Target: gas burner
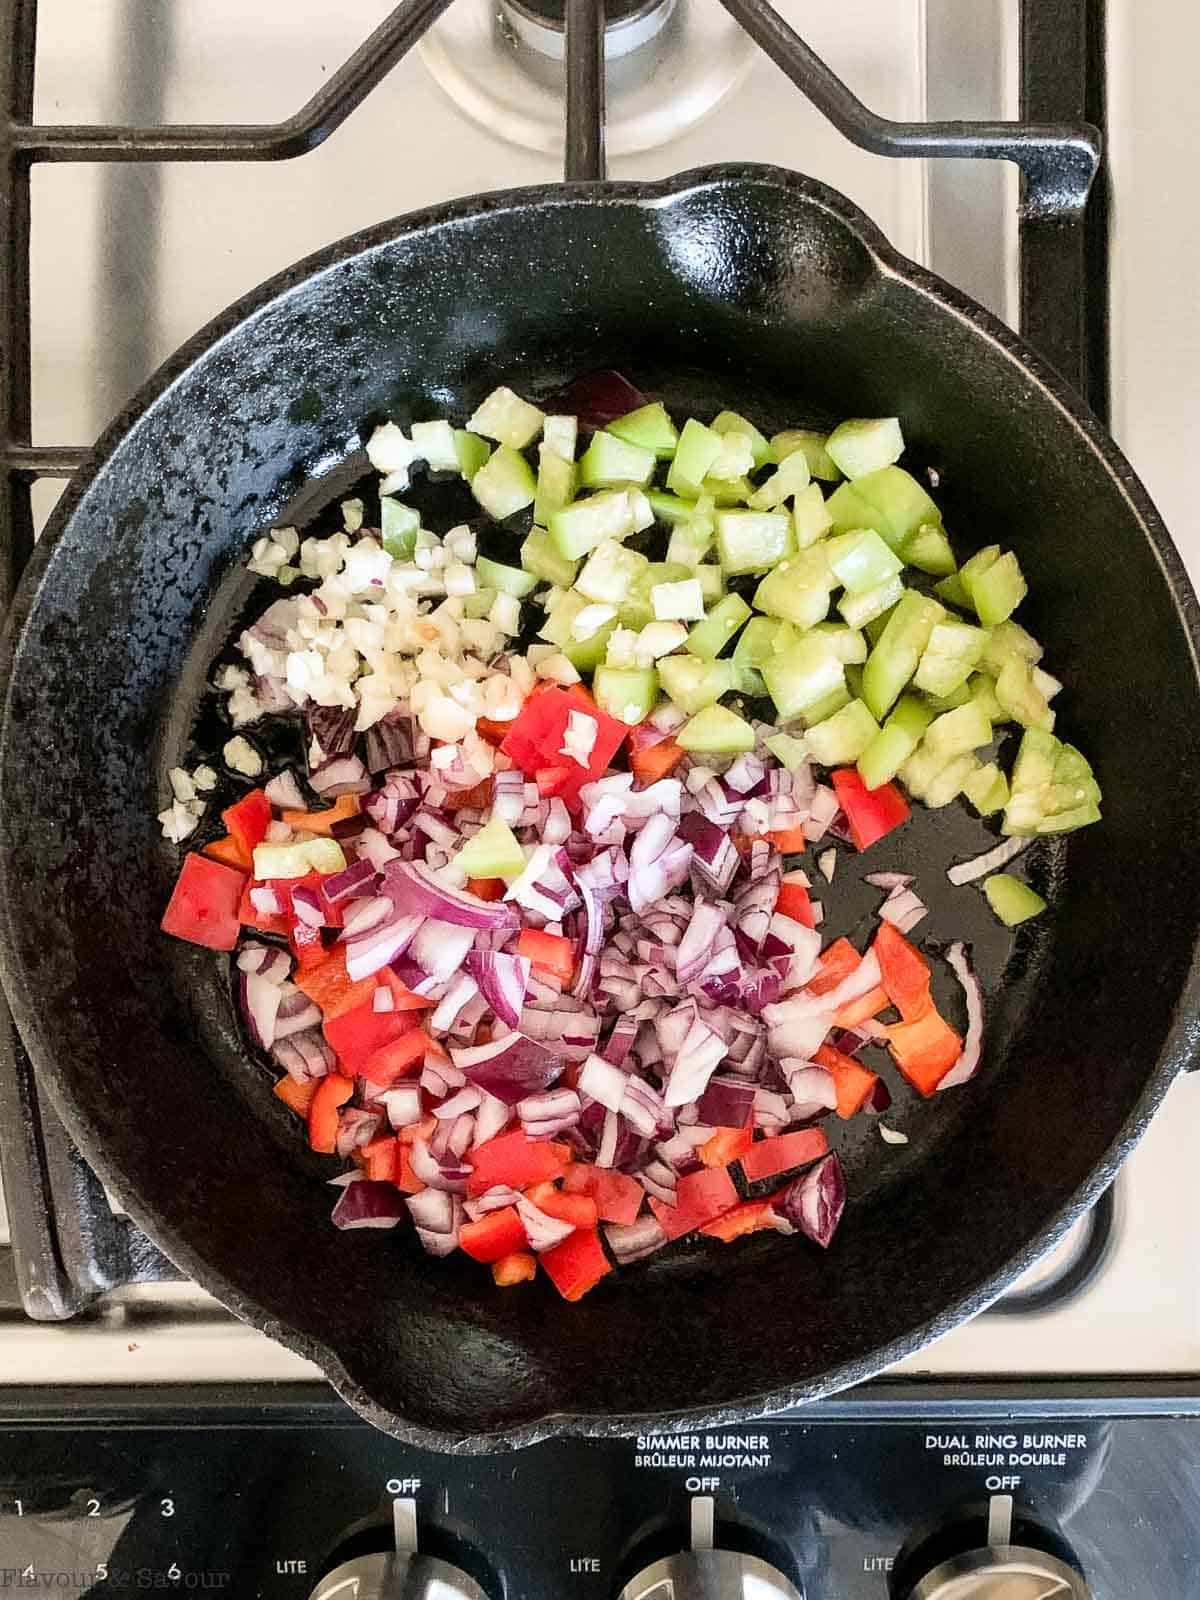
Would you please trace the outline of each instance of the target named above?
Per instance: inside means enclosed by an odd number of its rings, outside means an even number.
[[[718,0],[613,0],[606,10],[606,144],[611,155],[633,154],[666,144],[706,117],[742,81],[753,62],[756,47]],[[565,89],[563,0],[499,0],[458,0],[424,38],[418,48],[432,76],[446,94],[473,121],[511,143],[544,153],[555,153],[562,147]]]

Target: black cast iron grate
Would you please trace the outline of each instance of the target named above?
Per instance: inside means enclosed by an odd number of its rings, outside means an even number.
[[[1023,333],[1104,416],[1106,409],[1107,332],[1104,194],[1093,189],[1101,158],[1103,17],[1101,0],[1021,0],[1021,121],[900,123],[884,119],[863,105],[765,0],[721,0],[754,41],[852,143],[886,157],[1010,160],[1020,168],[1020,306]],[[297,114],[276,125],[37,126],[32,121],[37,39],[37,0],[0,0],[0,332],[7,358],[0,379],[0,605],[7,607],[35,540],[30,486],[38,477],[69,478],[87,455],[86,447],[34,444],[31,435],[30,266],[30,179],[36,162],[275,161],[302,155],[330,136],[441,15],[452,0],[404,0]],[[33,1070],[6,1009],[0,1002],[0,1155],[12,1244],[0,1261],[0,1313],[21,1312],[40,1320],[67,1320],[124,1284],[177,1278],[178,1272],[127,1218],[113,1214],[99,1183],[38,1091]],[[570,182],[604,178],[604,0],[566,0],[565,178]],[[1109,1195],[1097,1206],[1076,1257],[1048,1284],[1004,1303],[1009,1312],[1042,1310],[1079,1291],[1101,1265],[1111,1241],[1113,1205]]]

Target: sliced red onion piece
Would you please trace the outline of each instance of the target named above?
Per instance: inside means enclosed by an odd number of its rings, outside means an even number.
[[[819,1117],[837,1107],[837,1092],[834,1078],[828,1070],[811,1062],[789,1057],[781,1059],[779,1065],[795,1103],[791,1109],[790,1121],[806,1121]]]
[[[423,922],[411,944],[408,954],[436,983],[445,983],[456,975],[472,949],[473,935],[472,929],[452,923],[431,919]]]
[[[366,768],[373,775],[392,767],[412,765],[416,755],[413,719],[406,709],[398,706],[369,728],[365,734]]]
[[[434,1117],[440,1120],[452,1120],[466,1113],[474,1111],[480,1105],[482,1097],[481,1091],[473,1085],[467,1085],[434,1108],[432,1113]]]
[[[740,859],[731,837],[727,831],[698,812],[691,811],[681,819],[677,837],[693,846],[692,869],[718,890],[726,891],[736,874]]]
[[[342,936],[343,942],[352,943],[359,939],[366,938],[377,928],[395,917],[395,908],[390,898],[384,894],[367,898],[360,898],[345,912]]]
[[[372,1008],[375,1013],[387,1013],[395,1010],[395,998],[391,990],[383,985],[379,985],[375,988],[372,998]]]
[[[319,748],[323,759],[348,755],[353,749],[356,737],[355,727],[357,707],[323,707],[310,702],[304,710],[309,735]],[[277,648],[286,650],[286,636]]]
[[[329,905],[338,905],[351,900],[357,900],[373,894],[377,873],[375,868],[369,860],[357,860],[341,871],[330,875],[322,880],[321,893]]]
[[[620,1128],[620,1120],[616,1111],[604,1110],[602,1132],[596,1156],[596,1166],[603,1168],[612,1168],[616,1162],[618,1151]]]
[[[291,889],[290,896],[293,911],[298,920],[313,928],[322,928],[326,921],[326,911],[319,892],[315,887],[301,884]]]
[[[452,1196],[451,1225],[449,1231],[426,1228],[418,1225],[416,1230],[418,1238],[424,1250],[430,1255],[441,1258],[451,1255],[457,1249],[462,1218],[464,1214],[461,1200]],[[412,1207],[412,1199],[419,1199],[423,1196],[416,1196],[409,1200],[410,1212]]]
[[[627,1078],[620,1114],[633,1132],[644,1138],[651,1138],[657,1133],[669,1131],[674,1121],[672,1114],[667,1110],[662,1097],[643,1079],[630,1075]]]
[[[897,888],[892,890],[879,912],[880,919],[890,923],[902,934],[908,934],[927,914],[927,907],[910,888]]]
[[[386,890],[400,910],[475,930],[519,927],[519,920],[511,907],[503,902],[486,902],[473,895],[450,886],[436,876],[423,863],[395,860],[388,863],[384,870]]]
[[[271,981],[257,973],[239,972],[239,997],[241,1009],[252,1043],[263,1049],[270,1049],[275,1040],[278,1015],[285,986]]]
[[[356,838],[355,847],[360,858],[367,861],[377,874],[382,872],[387,863],[400,858],[400,854],[377,829],[367,828]]]
[[[999,869],[1025,849],[1031,842],[1030,838],[1012,837],[1001,842],[984,853],[948,869],[947,877],[951,883],[960,886],[977,879]]]
[[[836,1153],[830,1152],[790,1184],[781,1196],[773,1202],[773,1208],[805,1235],[823,1248],[827,1248],[832,1240],[842,1216],[846,1199],[846,1188],[844,1174]]]
[[[476,1115],[476,1121],[473,1133],[473,1144],[478,1145],[484,1143],[504,1130],[508,1125],[513,1115],[511,1107],[502,1100],[486,1091],[482,1091],[482,1102]]]
[[[523,1196],[516,1203],[516,1208],[523,1224],[530,1247],[537,1253],[543,1252],[560,1243],[574,1231],[573,1225],[548,1215]]]
[[[272,888],[265,885],[256,885],[250,889],[250,899],[255,909],[262,915],[268,916],[281,914],[284,908],[279,894]]]
[[[429,1187],[453,1194],[464,1194],[471,1167],[457,1158],[450,1158],[444,1163],[435,1156],[424,1140],[415,1137],[410,1148],[410,1163],[414,1176]]]
[[[710,779],[694,797],[704,817],[727,830],[741,817],[745,803],[742,796],[726,790],[717,779]]]
[[[665,1163],[657,1160],[651,1160],[636,1173],[636,1177],[648,1194],[668,1205],[675,1205],[677,1198],[676,1175]]]
[[[913,875],[895,871],[879,871],[865,874],[863,881],[875,887],[890,891],[899,888],[906,888],[914,882]]]
[[[270,780],[265,786],[265,793],[272,805],[282,810],[306,810],[307,806],[303,792],[294,772],[290,769],[285,769]]]
[[[560,1076],[565,1064],[563,1056],[521,1033],[512,1033],[481,1045],[465,1048],[450,1047],[455,1063],[471,1082],[511,1107],[529,1095],[548,1089]]]
[[[282,1040],[276,1040],[272,1050],[273,1058],[297,1083],[324,1076],[331,1070],[336,1060],[335,1053],[318,1028],[312,1028],[294,1033]]]
[[[364,933],[356,929],[345,942],[347,975],[354,982],[372,975],[404,954],[420,935],[427,922],[421,915],[405,915],[394,908],[389,900],[384,919]]]
[[[495,1185],[482,1195],[466,1201],[464,1207],[467,1215],[472,1221],[495,1210],[503,1209],[515,1204],[520,1197],[520,1192],[504,1185]]]
[[[598,1055],[589,1054],[579,1074],[578,1083],[580,1092],[615,1113],[620,1111],[629,1075]]]
[[[636,1019],[626,1016],[621,1016],[614,1026],[600,1053],[604,1061],[619,1069],[626,1060],[637,1036],[639,1024]]]
[[[332,799],[345,794],[363,794],[371,788],[370,779],[362,762],[354,755],[342,755],[328,758],[309,773],[309,783],[316,793],[327,799]]]
[[[390,1182],[360,1179],[344,1187],[333,1209],[332,1220],[335,1227],[343,1231],[359,1229],[393,1229],[405,1215],[405,1197]]]
[[[385,1108],[390,1126],[397,1131],[422,1121],[421,1091],[418,1083],[408,1082],[395,1085],[381,1093],[378,1098]]]
[[[837,851],[833,847],[819,854],[817,861],[818,868],[828,884],[832,882],[835,874],[837,862]]]
[[[580,1096],[574,1089],[562,1088],[529,1097],[517,1104],[517,1113],[527,1136],[534,1139],[554,1138],[576,1126],[579,1122],[581,1106]]]
[[[804,1013],[794,1016],[789,1013],[790,999],[765,1008],[763,1015],[769,1021],[768,1048],[776,1059],[792,1058],[810,1060],[820,1047],[833,1022],[833,1012]]]
[[[811,796],[809,815],[804,825],[805,836],[811,842],[819,842],[830,829],[840,809],[836,795],[833,790],[823,785],[816,785]]]
[[[877,1127],[883,1141],[890,1145],[905,1145],[909,1143],[909,1136],[880,1122]]]
[[[492,818],[513,827],[519,824],[524,808],[524,774],[518,767],[494,773],[491,809]]]
[[[664,1092],[665,1105],[669,1107],[680,1106],[698,1100],[714,1071],[728,1051],[724,1041],[698,1015],[690,1027],[671,1068]]]
[[[449,988],[429,1018],[428,1027],[433,1034],[438,1035],[447,1032],[463,1009],[480,992],[477,983],[467,972],[460,972],[451,982]]]
[[[683,985],[704,973],[714,949],[717,936],[725,930],[729,907],[706,901],[696,901],[692,918],[679,945],[675,964],[677,980]]]
[[[723,783],[740,796],[747,796],[757,789],[767,774],[765,764],[752,754],[743,754],[735,760],[723,775]]]
[[[292,962],[287,953],[278,946],[249,941],[240,950],[237,959],[238,970],[248,975],[252,974],[277,985],[286,981],[290,977]]]
[[[939,1091],[965,1083],[975,1075],[981,1062],[984,1024],[984,1002],[982,985],[971,963],[964,944],[959,940],[947,947],[946,959],[962,986],[966,997],[967,1013],[967,1028],[962,1051],[958,1060],[937,1086]]]
[[[667,1243],[667,1237],[653,1215],[646,1215],[627,1225],[617,1224],[606,1225],[603,1231],[606,1242],[620,1265],[627,1265],[650,1255]]]
[[[350,1106],[341,1109],[336,1137],[336,1151],[339,1156],[348,1157],[352,1151],[370,1142],[378,1131],[381,1119],[378,1114]]]
[[[465,1074],[456,1065],[439,1054],[426,1053],[419,1081],[421,1088],[435,1097],[440,1097],[465,1086],[468,1081]]]
[[[575,379],[548,405],[555,411],[576,416],[582,428],[589,431],[600,429],[646,403],[644,397],[620,372],[604,368]]]
[[[731,1128],[744,1128],[749,1121],[755,1104],[754,1087],[742,1080],[725,1076],[713,1076],[696,1104],[702,1122],[711,1126]]]

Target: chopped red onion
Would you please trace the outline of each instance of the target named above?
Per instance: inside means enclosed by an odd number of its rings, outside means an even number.
[[[362,1229],[393,1229],[405,1215],[405,1197],[390,1182],[359,1179],[344,1186],[332,1212],[332,1220],[335,1227],[343,1231]]]
[[[395,1010],[395,998],[391,990],[383,985],[378,985],[374,991],[372,998],[372,1010],[376,1013],[386,1013]]]
[[[675,964],[677,980],[683,985],[705,972],[718,935],[726,930],[726,920],[729,910],[729,906],[706,901],[697,901],[692,918],[679,945]]]
[[[578,1083],[580,1092],[615,1113],[620,1112],[629,1076],[622,1070],[596,1054],[589,1054],[579,1074]]]
[[[819,854],[817,861],[817,865],[827,883],[832,883],[835,874],[837,862],[837,851],[833,847]]]
[[[284,908],[279,896],[274,889],[265,885],[256,885],[250,889],[250,897],[252,905],[261,915],[272,916],[282,914]]]
[[[964,944],[957,940],[946,949],[946,959],[956,975],[965,993],[967,1009],[967,1027],[963,1049],[957,1061],[937,1086],[939,1091],[967,1082],[975,1075],[981,1062],[984,1021],[984,1005],[982,985],[970,961]]]
[[[360,1148],[371,1141],[378,1131],[381,1119],[378,1114],[350,1106],[341,1108],[336,1138],[336,1151],[339,1156],[348,1157],[354,1149]]]
[[[465,1074],[453,1062],[446,1060],[444,1056],[427,1052],[423,1062],[423,1066],[419,1081],[421,1088],[431,1095],[438,1097],[463,1087],[468,1081]]]
[[[277,1040],[272,1049],[273,1059],[298,1083],[325,1076],[333,1067],[336,1061],[336,1054],[317,1027],[296,1032],[281,1040]]]
[[[371,786],[370,779],[362,762],[352,754],[329,757],[309,773],[309,782],[314,791],[325,799],[332,799],[347,794],[365,793]]]
[[[836,795],[833,790],[823,785],[816,785],[812,794],[808,819],[804,824],[805,837],[812,842],[819,842],[829,829],[840,809]]]
[[[477,983],[467,972],[461,972],[451,981],[450,986],[429,1018],[427,1026],[434,1035],[446,1033],[462,1010],[480,992]]]
[[[604,1229],[605,1240],[620,1265],[627,1265],[653,1253],[667,1243],[667,1237],[653,1215],[646,1215],[627,1225],[617,1224],[606,1225]]]
[[[389,900],[384,899],[384,920],[371,923],[365,932],[357,925],[344,937],[347,975],[353,981],[358,981],[373,974],[402,956],[417,939],[426,925],[425,918],[419,915],[406,915],[395,908]],[[364,901],[365,906],[374,906],[376,901]]]
[[[237,957],[237,966],[240,972],[258,977],[274,984],[281,984],[289,978],[292,966],[291,960],[287,953],[277,946],[251,941],[243,945]]]
[[[400,859],[400,854],[377,829],[367,828],[356,838],[356,848],[361,859],[367,861],[376,874],[381,873],[388,862]]]
[[[580,1095],[573,1089],[559,1088],[547,1092],[531,1096],[517,1103],[517,1114],[528,1137],[535,1139],[553,1138],[577,1125],[580,1116],[581,1104]]]
[[[422,1120],[421,1090],[417,1083],[407,1082],[392,1086],[379,1095],[379,1102],[384,1105],[390,1126],[395,1130],[414,1125]]]
[[[262,1049],[270,1049],[276,1038],[276,1027],[284,986],[273,982],[257,973],[240,972],[238,985],[241,1010],[253,1044]]]
[[[471,1167],[455,1157],[448,1157],[444,1163],[435,1156],[425,1141],[418,1137],[413,1140],[410,1150],[410,1163],[414,1177],[431,1188],[444,1191],[449,1194],[462,1194],[466,1192],[466,1186]]]
[[[326,707],[310,702],[304,709],[309,736],[316,743],[323,759],[348,755],[353,749],[356,737],[355,726],[357,712],[355,707]],[[280,644],[271,648],[286,649],[286,630]],[[264,619],[260,619],[255,629],[260,628]],[[292,625],[289,620],[284,629]]]
[[[894,888],[879,911],[880,918],[896,927],[901,934],[908,934],[927,914],[927,908],[911,888]]]
[[[612,369],[602,369],[575,379],[550,403],[556,411],[577,416],[581,428],[592,432],[603,427],[645,404],[644,397],[623,375]]]
[[[710,1126],[730,1128],[744,1128],[749,1121],[755,1105],[755,1093],[751,1085],[739,1079],[726,1076],[714,1076],[709,1081],[697,1103],[701,1121]]]
[[[676,1175],[663,1161],[651,1160],[636,1175],[646,1192],[667,1205],[675,1206],[677,1198]]]
[[[541,1253],[560,1243],[574,1231],[573,1225],[549,1216],[523,1196],[516,1203],[516,1208],[523,1224],[530,1247],[536,1252]]]
[[[530,978],[531,964],[528,958],[499,952],[472,950],[466,957],[466,968],[498,1018],[510,1027],[518,1027]]]
[[[484,1143],[504,1130],[508,1125],[512,1117],[512,1108],[501,1099],[483,1090],[482,1095],[482,1102],[477,1113],[473,1139],[475,1145]]]
[[[272,805],[282,810],[306,810],[307,806],[304,795],[294,772],[290,768],[284,770],[271,779],[265,786],[265,794]]]
[[[616,1112],[605,1110],[603,1117],[602,1133],[596,1157],[596,1166],[604,1168],[611,1168],[615,1165],[618,1151],[620,1128],[620,1119]]]
[[[384,871],[386,890],[400,910],[412,914],[419,914],[473,930],[497,928],[518,928],[519,921],[512,907],[502,902],[486,902],[467,892],[450,886],[419,862],[395,860],[388,863]]]
[[[622,1015],[616,1022],[600,1053],[604,1061],[619,1069],[626,1060],[637,1036],[639,1024],[636,1019]]]
[[[322,880],[321,892],[326,902],[331,905],[339,905],[347,901],[360,899],[373,894],[377,874],[376,869],[369,860],[357,860],[341,871],[330,875]]]
[[[669,1107],[680,1106],[697,1100],[705,1088],[716,1067],[725,1056],[727,1049],[724,1040],[697,1015],[692,1023],[671,1067],[664,1093],[665,1104]]]
[[[472,1085],[467,1085],[432,1109],[432,1115],[439,1120],[451,1120],[475,1110],[481,1102],[481,1091]]]
[[[890,1145],[905,1145],[909,1143],[909,1136],[901,1132],[891,1128],[881,1122],[878,1125],[878,1130],[883,1141]]]
[[[865,874],[863,881],[875,887],[890,891],[897,888],[906,888],[914,882],[913,875],[895,871],[879,871]]]
[[[482,1195],[466,1201],[464,1207],[467,1216],[472,1220],[476,1220],[480,1217],[496,1210],[503,1209],[515,1204],[520,1197],[519,1191],[503,1185],[495,1185]]]
[[[319,892],[315,887],[299,884],[291,889],[290,896],[293,911],[297,919],[312,928],[322,928],[326,921],[326,911]]]
[[[806,1121],[819,1117],[836,1108],[837,1092],[835,1080],[828,1070],[811,1062],[789,1057],[781,1060],[779,1065],[795,1103],[791,1109],[791,1121]]]
[[[473,942],[473,930],[453,923],[430,919],[423,922],[411,944],[409,955],[436,983],[446,983],[458,973],[471,950]],[[463,1004],[471,996],[465,995]]]
[[[773,1202],[774,1209],[820,1247],[827,1248],[835,1233],[844,1210],[846,1195],[844,1174],[836,1153],[830,1152],[790,1184],[781,1196]]]
[[[398,705],[366,731],[365,739],[366,753],[366,768],[373,775],[392,767],[409,766],[415,761],[417,752],[416,727],[409,712]]]
[[[564,1057],[521,1033],[512,1033],[481,1045],[465,1048],[452,1047],[451,1053],[455,1063],[471,1082],[510,1106],[532,1094],[548,1089],[561,1075],[564,1065]]]
[[[983,854],[947,869],[947,877],[951,883],[960,886],[977,879],[999,869],[1025,849],[1031,842],[1030,838],[1013,837],[1003,841]]]

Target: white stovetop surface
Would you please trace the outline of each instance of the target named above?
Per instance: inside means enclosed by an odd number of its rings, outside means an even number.
[[[487,139],[453,106],[414,54],[319,152],[281,167],[38,168],[34,191],[35,440],[47,443],[87,443],[156,364],[211,314],[282,265],[362,225],[452,195],[557,177],[558,158]],[[1114,430],[1156,498],[1194,575],[1200,580],[1200,527],[1191,480],[1200,403],[1200,307],[1194,288],[1200,266],[1200,210],[1187,204],[1197,126],[1190,66],[1200,45],[1200,9],[1111,0],[1108,7],[1114,243],[1112,283]],[[41,0],[42,51],[37,114],[40,121],[271,119],[289,114],[387,12],[390,0],[330,8],[319,0],[206,0],[203,7],[146,7],[143,0]],[[1120,1180],[1118,1251],[1105,1273],[1069,1307],[1039,1317],[974,1320],[899,1367],[898,1371],[975,1374],[1164,1372],[1200,1370],[1200,1292],[1193,1245],[1200,1232],[1200,1172],[1193,1149],[1200,1075],[1179,1082]],[[658,176],[715,160],[774,160],[834,183],[866,207],[903,251],[927,261],[1011,320],[1014,299],[1009,172],[976,169],[970,184],[918,162],[889,162],[861,154],[838,137],[764,58],[754,58],[713,115],[664,146],[612,161],[612,176]],[[785,0],[780,7],[859,93],[885,115],[1013,115],[1013,0],[847,0],[831,9]],[[200,1291],[185,1285],[126,1291],[87,1324],[0,1326],[0,1382],[168,1382],[319,1377],[312,1366],[227,1316]],[[49,487],[38,490],[43,514],[53,501]],[[925,91],[926,61],[938,74]]]

